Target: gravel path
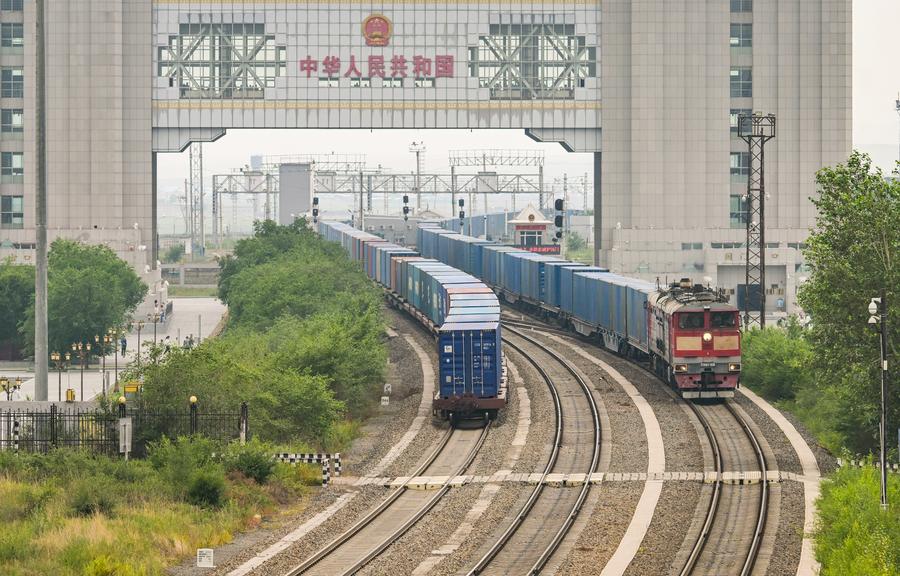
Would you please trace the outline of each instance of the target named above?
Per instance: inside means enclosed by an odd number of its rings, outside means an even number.
[[[733,400],[749,416],[759,429],[775,456],[777,463],[767,462],[768,467],[772,469],[776,468],[780,470],[800,474],[804,473],[796,452],[785,435],[773,420],[752,402],[741,394],[737,393]]]
[[[708,500],[708,494],[701,498],[702,484],[694,482],[666,482],[663,486],[662,493],[648,532],[632,563],[626,571],[626,576],[662,575],[669,573],[674,559],[681,549],[685,539],[690,519],[699,507],[705,507]]]
[[[796,572],[800,557],[801,544],[803,531],[804,505],[803,488],[799,482],[787,481],[779,484],[780,496],[780,518],[773,551],[766,574],[770,576],[793,576]]]
[[[552,400],[548,387],[534,367],[521,355],[507,346],[504,351],[515,363],[531,401],[531,422],[526,444],[513,470],[515,472],[539,472],[543,470],[549,456],[555,429],[555,414],[552,408]]]
[[[631,399],[615,381],[602,369],[575,353],[571,349],[541,335],[534,333],[541,342],[549,346],[576,367],[588,380],[601,397],[606,409],[610,428],[601,430],[601,441],[611,456],[608,472],[625,472],[646,471],[648,463],[647,439],[644,430],[643,422],[635,405]],[[532,332],[525,332],[531,337]]]
[[[600,348],[595,344],[582,341],[578,339],[568,338],[572,346],[578,346],[585,352],[607,363],[617,370],[641,393],[651,406],[659,422],[665,448],[666,470],[673,471],[704,471],[704,462],[700,439],[691,417],[680,405],[681,401],[674,396],[662,382],[642,369],[623,359]],[[578,355],[568,351],[566,358],[577,359]],[[582,358],[578,367],[592,364]],[[646,459],[646,438],[644,438],[643,451]],[[612,386],[615,382],[605,377]],[[557,345],[561,353],[566,351]],[[642,470],[646,469],[645,458]],[[632,469],[626,471],[635,471],[641,469]],[[544,339],[551,344],[552,340]],[[628,404],[633,404],[627,399]],[[639,418],[635,409],[635,415]]]
[[[597,576],[617,548],[631,520],[632,514],[643,490],[644,482],[607,482],[591,488],[598,494],[598,503],[585,527],[578,536],[573,548],[562,562],[556,573],[561,576]]]

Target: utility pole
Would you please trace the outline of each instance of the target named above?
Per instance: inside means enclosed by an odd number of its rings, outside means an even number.
[[[764,116],[758,113],[739,116],[739,136],[748,143],[750,160],[746,201],[746,254],[744,304],[744,329],[748,330],[753,323],[758,323],[760,328],[765,328],[765,249],[765,203],[766,197],[764,181],[764,149],[767,142],[775,137],[776,129],[776,117],[771,114]],[[754,301],[754,296],[758,296],[758,302]]]
[[[36,26],[35,30],[36,52],[35,64],[36,72],[35,111],[36,128],[35,133],[36,158],[36,250],[35,303],[35,336],[34,351],[35,379],[35,401],[48,401],[48,256],[47,227],[48,215],[47,202],[46,145],[46,121],[45,0],[35,0]]]
[[[887,388],[888,369],[887,350],[887,342],[888,332],[887,328],[888,310],[885,290],[881,290],[880,298],[872,298],[868,307],[870,317],[868,323],[872,325],[879,325],[880,344],[881,400],[880,428],[879,432],[880,450],[881,502],[882,510],[888,509],[887,491],[886,438],[887,430],[887,403],[888,399]]]
[[[416,172],[415,181],[416,207],[417,213],[421,211],[421,175],[423,167],[425,147],[424,142],[414,142],[410,143],[409,152],[414,153],[416,157]]]
[[[898,97],[895,101],[895,107],[896,111],[898,114],[898,118],[900,118],[900,93],[898,93]],[[900,140],[898,140],[898,144],[900,144]],[[898,156],[898,160],[900,160],[900,156]],[[896,168],[895,170],[895,174],[897,172]]]

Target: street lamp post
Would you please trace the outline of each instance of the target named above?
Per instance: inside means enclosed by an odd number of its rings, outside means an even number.
[[[108,332],[109,336],[108,337],[113,344],[114,352],[114,358],[115,362],[114,366],[115,374],[114,381],[114,385],[117,391],[118,379],[118,356],[119,344],[120,332],[118,328],[111,328]]]
[[[883,289],[879,298],[871,298],[868,308],[870,316],[868,321],[869,325],[879,325],[880,343],[881,393],[880,444],[881,506],[885,511],[888,507],[887,493],[886,440],[887,424],[886,420],[887,410],[887,372],[888,368],[887,353],[887,304],[885,291]]]
[[[7,397],[7,401],[11,401],[11,397],[13,393],[21,388],[22,379],[19,375],[15,379],[14,384],[10,379],[6,377],[0,377],[0,388],[5,392]]]
[[[143,327],[144,323],[143,321],[138,321],[137,326],[137,331],[138,337],[137,348],[136,353],[138,366],[140,366],[141,340],[141,331]]]

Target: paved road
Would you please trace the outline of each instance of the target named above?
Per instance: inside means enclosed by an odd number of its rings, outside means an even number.
[[[226,308],[221,302],[213,298],[173,298],[173,314],[165,325],[159,324],[156,328],[156,341],[164,341],[167,335],[174,346],[192,334],[195,340],[205,338],[221,320]],[[66,388],[74,388],[76,395],[76,399],[80,399],[82,377],[77,365],[61,375],[61,386],[59,376],[51,364],[51,371],[49,379],[49,401],[64,400]],[[0,375],[14,379],[19,375],[23,380],[21,391],[13,395],[13,400],[33,399],[34,393],[33,370],[5,369],[0,362]],[[95,365],[83,375],[83,393],[86,400],[103,392],[103,381],[101,371]],[[138,347],[138,332],[127,334],[126,357],[118,356],[119,371],[135,360]],[[145,324],[140,334],[141,345],[145,344],[154,340],[154,326]],[[115,380],[115,355],[111,354],[105,359],[111,385]],[[62,399],[57,395],[61,388]]]

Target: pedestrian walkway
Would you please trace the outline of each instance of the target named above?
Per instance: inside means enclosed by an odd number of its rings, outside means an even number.
[[[224,304],[214,298],[172,298],[173,311],[167,323],[155,325],[155,341],[165,343],[167,335],[172,346],[181,346],[185,338],[193,336],[195,343],[202,341],[218,325],[226,310]],[[76,401],[83,398],[88,401],[104,392],[102,359],[94,359],[94,364],[84,371],[82,385],[82,374],[78,362],[73,357],[71,367],[67,372],[57,373],[51,361],[48,385],[48,396],[50,401],[64,401],[66,388],[74,388]],[[127,336],[126,355],[109,354],[104,360],[110,386],[115,383],[115,368],[117,361],[119,373],[129,364],[135,361],[139,343],[139,335],[136,327]],[[6,370],[0,362],[0,375],[15,380],[16,376],[22,378],[22,388],[11,396],[13,400],[34,399],[34,378],[33,369],[23,370],[20,365],[17,369]],[[145,320],[140,333],[140,345],[146,349],[146,344],[154,342],[154,324]],[[0,402],[7,401],[4,394]]]

